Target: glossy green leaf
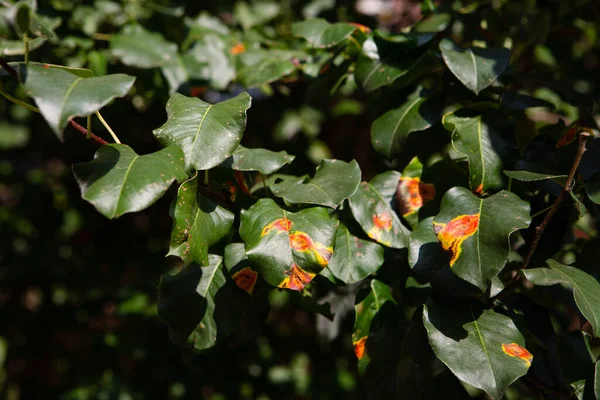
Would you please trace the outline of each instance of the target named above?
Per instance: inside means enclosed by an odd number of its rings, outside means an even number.
[[[246,112],[250,106],[252,98],[244,91],[236,97],[213,105],[196,98],[187,97],[177,93],[172,96],[167,103],[167,110],[168,120],[164,125],[153,131],[156,138],[165,146],[174,144],[182,148],[184,152],[186,169],[205,170],[216,166],[231,156],[234,151],[239,145],[246,123]]]
[[[228,233],[234,223],[234,214],[218,205],[212,200],[200,194],[197,189],[198,185],[198,179],[197,175],[183,183],[180,187],[173,206],[172,215],[174,222],[171,237],[171,243],[168,255],[174,255],[180,257],[186,265],[194,262],[204,266],[208,263],[208,253],[209,247],[215,244]]]
[[[438,99],[426,97],[422,94],[420,88],[408,97],[407,101],[399,107],[391,110],[382,115],[373,122],[371,130],[371,140],[374,148],[389,159],[402,153],[405,144],[408,137],[411,133],[425,130],[435,123],[439,118],[442,110],[441,105]]]
[[[10,56],[25,55],[25,48],[23,40],[2,40],[0,43],[0,53],[4,56]],[[30,52],[35,50],[41,47],[48,39],[39,37],[29,41],[28,45],[28,49]]]
[[[138,25],[128,25],[120,33],[112,36],[110,42],[111,53],[116,57],[120,59],[123,64],[134,67],[147,69],[150,68],[160,67],[172,61],[177,56],[177,44],[166,41],[161,34],[149,31]]]
[[[256,266],[260,275],[271,285],[300,291],[319,273],[327,266],[333,254],[333,248],[338,222],[330,218],[326,208],[319,207],[307,208],[296,213],[292,213],[282,209],[271,199],[259,199],[250,209],[241,211],[241,225],[239,231],[240,236],[245,243],[247,256]]]
[[[341,204],[344,200],[354,194],[360,182],[361,176],[361,172],[357,162],[353,161],[349,163],[337,160],[323,160],[317,169],[315,175],[311,180],[306,177],[284,180],[278,183],[274,183],[269,186],[275,196],[282,198],[291,203],[315,204],[335,208]]]
[[[180,181],[187,178],[183,166],[183,153],[178,147],[169,147],[154,153],[140,156],[127,145],[115,144],[102,146],[96,153],[93,161],[73,165],[73,172],[81,190],[83,199],[89,201],[100,213],[109,218],[116,218],[126,213],[139,211],[148,207],[160,198],[174,181]]]
[[[63,131],[70,119],[76,116],[84,116],[91,115],[117,97],[123,97],[128,93],[134,82],[135,78],[124,74],[116,74],[100,77],[86,78],[78,77],[60,68],[52,68],[39,65],[32,65],[27,68],[27,76],[24,86],[28,95],[34,99],[42,114],[47,122],[61,140],[63,136]]]
[[[362,182],[354,194],[349,200],[350,207],[353,215],[370,238],[388,247],[395,248],[403,248],[407,245],[409,234],[408,230],[402,225],[395,212],[391,207],[388,200],[381,195],[370,183]]]
[[[334,253],[327,267],[330,272],[339,280],[347,284],[358,282],[362,280],[372,273],[377,271],[384,261],[384,249],[379,245],[370,241],[366,241],[352,235],[344,225],[340,223],[336,236],[334,249]]]
[[[266,175],[271,174],[283,167],[284,165],[289,164],[294,160],[295,156],[289,155],[286,151],[275,152],[265,149],[251,149],[240,145],[228,159],[223,162],[222,166],[241,171],[257,171]]]
[[[491,85],[504,71],[509,64],[510,58],[510,50],[503,48],[489,48],[471,47],[467,49],[461,48],[448,39],[443,39],[439,46],[445,63],[452,73],[470,90],[477,94],[484,89]]]
[[[538,173],[527,171],[513,171],[505,170],[504,174],[511,178],[521,181],[528,182],[546,180],[550,179],[559,183],[564,184],[567,178],[567,175],[558,175]]]
[[[291,30],[293,35],[306,39],[312,47],[323,48],[331,47],[341,42],[350,36],[356,29],[356,27],[350,24],[344,23],[334,23],[332,24],[321,18],[314,18],[292,24]]]
[[[593,328],[594,336],[600,337],[600,284],[596,279],[580,269],[574,267],[563,265],[553,260],[547,260],[548,268],[538,268],[523,270],[520,272],[535,285],[549,286],[556,284],[562,284],[570,286],[573,290],[573,296],[578,307],[585,318],[589,321]]]
[[[531,222],[529,203],[522,200],[516,195],[510,192],[502,191],[483,199],[474,195],[467,189],[460,187],[454,187],[445,194],[442,200],[440,213],[433,220],[434,228],[437,238],[443,248],[448,254],[453,272],[462,279],[478,287],[481,291],[485,291],[492,277],[497,275],[507,262],[509,253],[509,236],[516,230],[527,228]]]
[[[511,319],[492,310],[474,311],[470,304],[461,305],[445,302],[424,307],[423,318],[429,341],[436,355],[452,372],[458,379],[483,390],[495,399],[502,399],[506,390],[516,379],[526,374],[534,357],[525,349],[525,340]]]
[[[475,193],[482,194],[491,189],[500,189],[504,186],[503,169],[503,159],[513,146],[503,135],[496,122],[483,115],[460,114],[454,113],[444,117],[443,122],[446,129],[452,132],[452,144],[456,151],[468,157],[470,187]]]

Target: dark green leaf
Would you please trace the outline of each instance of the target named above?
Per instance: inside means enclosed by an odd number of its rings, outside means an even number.
[[[279,183],[274,183],[269,186],[275,196],[282,198],[291,203],[300,203],[321,205],[335,208],[341,204],[345,199],[353,195],[356,191],[361,179],[361,172],[357,162],[353,161],[349,163],[337,160],[323,160],[317,169],[314,178],[308,180],[304,176],[300,182],[296,179],[284,180]]]
[[[292,34],[299,37],[306,39],[312,47],[323,48],[331,47],[341,42],[351,35],[356,29],[356,27],[350,24],[344,23],[336,23],[332,24],[323,19],[315,18],[292,24]]]
[[[93,161],[73,165],[73,171],[82,193],[82,197],[94,205],[99,212],[111,219],[118,217],[126,213],[139,211],[148,207],[158,200],[175,180],[179,181],[185,179],[186,175],[183,166],[183,152],[178,148],[173,146],[151,154],[140,156],[133,151],[129,146],[120,144],[104,145],[97,151]]]
[[[117,57],[126,65],[141,68],[151,68],[160,67],[169,63],[177,56],[177,44],[166,41],[161,34],[148,31],[138,25],[128,25],[119,34],[113,35],[110,41],[110,46],[112,54]]]
[[[521,181],[528,182],[545,180],[550,179],[564,185],[567,179],[567,175],[557,175],[537,173],[528,171],[513,171],[505,170],[504,174],[511,178]]]
[[[30,1],[24,0],[19,1],[9,9],[7,15],[7,19],[11,22],[16,33],[21,37],[28,33],[32,19],[34,18],[35,12],[33,8],[34,4]]]
[[[467,49],[463,49],[458,46],[448,39],[443,39],[439,45],[444,61],[452,73],[470,90],[477,94],[490,85],[501,75],[509,64],[510,58],[510,50],[503,48],[489,48],[471,47]]]
[[[588,196],[591,200],[597,204],[600,204],[600,173],[594,175],[591,179],[585,182],[585,186],[586,192]]]
[[[224,161],[222,166],[241,171],[258,171],[263,174],[267,175],[275,172],[286,164],[290,164],[296,158],[284,151],[275,152],[264,149],[250,149],[240,145],[230,157]]]
[[[168,255],[175,255],[181,258],[186,265],[194,262],[204,266],[208,263],[208,253],[209,247],[215,244],[228,233],[234,223],[234,215],[229,211],[219,206],[213,201],[197,192],[198,180],[197,173],[196,176],[185,182],[179,188],[172,213],[174,221],[171,237],[170,249]]]
[[[554,106],[550,103],[544,100],[524,94],[520,93],[506,91],[502,93],[501,100],[502,105],[506,108],[510,110],[519,111],[524,110],[528,108],[541,107],[549,108],[550,109],[554,109]]]
[[[521,272],[526,278],[536,285],[548,286],[556,284],[570,285],[573,290],[573,296],[578,307],[582,314],[591,323],[595,337],[600,337],[600,283],[593,277],[581,270],[574,267],[563,265],[553,260],[547,260],[548,268],[538,268],[523,270]]]
[[[444,250],[449,254],[452,271],[459,277],[485,291],[492,277],[497,275],[507,262],[509,253],[509,235],[516,230],[527,228],[531,222],[529,204],[510,192],[502,191],[484,199],[475,196],[467,189],[460,187],[454,187],[445,194],[442,200],[440,214],[434,218],[433,224],[436,235]]]
[[[326,208],[318,207],[308,208],[295,213],[288,212],[278,207],[272,199],[260,199],[248,210],[241,211],[241,224],[239,233],[246,246],[246,252],[249,258],[256,266],[260,275],[271,285],[300,291],[319,273],[327,266],[333,254],[333,248],[338,222],[330,218]]]
[[[196,98],[187,97],[177,93],[170,98],[167,104],[168,121],[161,127],[153,131],[155,136],[163,145],[176,145],[182,148],[185,155],[186,169],[205,170],[216,166],[231,156],[234,150],[238,147],[246,125],[246,112],[250,106],[252,98],[244,91],[236,97],[213,105]]]
[[[34,99],[46,121],[61,140],[64,129],[72,117],[91,115],[117,97],[124,97],[133,85],[135,78],[124,74],[115,74],[101,77],[87,78],[78,77],[60,68],[52,68],[39,65],[32,65],[27,68],[27,77],[24,85],[28,95]]]

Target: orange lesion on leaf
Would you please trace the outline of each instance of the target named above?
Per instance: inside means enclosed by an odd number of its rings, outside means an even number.
[[[245,44],[240,42],[240,43],[235,44],[230,50],[230,53],[234,55],[236,55],[244,53],[246,51],[246,47]]]
[[[516,343],[511,343],[509,344],[502,344],[502,348],[503,352],[512,357],[516,357],[524,361],[527,365],[527,366],[531,365],[532,360],[533,356],[528,350],[522,347]]]
[[[555,146],[557,148],[561,148],[566,146],[571,143],[575,139],[576,135],[582,128],[581,124],[577,121],[571,125],[567,131],[557,142]]]
[[[453,219],[446,224],[434,222],[434,230],[438,240],[442,246],[443,249],[451,254],[450,266],[453,266],[454,263],[458,258],[462,250],[462,245],[465,240],[476,232],[479,226],[480,214],[476,214],[472,215],[461,215]]]
[[[474,190],[474,193],[481,196],[483,193],[483,187],[484,189],[483,183],[479,183],[481,184]]]
[[[279,284],[279,288],[286,288],[292,290],[300,291],[313,279],[316,274],[310,273],[305,271],[296,264],[292,263],[291,269],[285,271],[286,278]]]
[[[232,275],[232,278],[238,287],[243,290],[250,294],[252,294],[255,285],[258,277],[258,273],[249,267],[246,267]]]
[[[385,245],[389,246],[389,242],[382,241],[382,235],[384,231],[389,232],[392,228],[393,223],[392,217],[390,213],[384,211],[380,213],[373,215],[373,227],[366,233],[369,237]]]
[[[289,242],[290,240],[290,245],[295,251],[302,252],[312,252],[319,264],[323,267],[327,265],[333,254],[333,249],[321,243],[313,241],[310,236],[303,232],[294,232],[290,235]]]
[[[289,219],[285,218],[279,218],[264,227],[261,233],[261,237],[266,235],[270,233],[270,232],[274,230],[278,233],[283,232],[287,232],[291,229],[292,223]]]
[[[354,350],[356,356],[358,360],[362,359],[365,353],[366,349],[366,342],[368,337],[366,336],[365,336],[353,342]]]
[[[228,181],[226,182],[227,190],[229,193],[229,200],[233,202],[235,201],[237,193],[237,187],[230,181]]]
[[[370,28],[366,26],[359,23],[349,22],[351,23],[349,24],[354,26],[359,30],[364,33],[368,33],[372,30]]]
[[[435,189],[434,185],[421,182],[420,178],[416,177],[401,177],[398,188],[399,206],[401,214],[405,217],[414,213],[420,209],[423,205],[435,197]]]

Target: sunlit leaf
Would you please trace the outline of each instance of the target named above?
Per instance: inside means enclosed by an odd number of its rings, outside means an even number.
[[[228,159],[223,162],[222,166],[225,167],[240,171],[257,171],[267,175],[273,173],[281,168],[286,164],[290,164],[296,158],[284,151],[276,152],[260,148],[256,149],[251,149],[240,145]]]
[[[313,18],[301,22],[297,22],[292,25],[292,34],[305,39],[314,47],[323,48],[331,47],[341,42],[351,35],[356,29],[356,27],[350,24],[344,23],[336,23],[332,24],[323,19],[317,18]]]
[[[149,31],[138,25],[128,25],[119,33],[112,36],[110,42],[111,53],[118,58],[126,65],[141,68],[151,68],[160,67],[172,61],[177,56],[177,44],[166,41],[161,34]]]

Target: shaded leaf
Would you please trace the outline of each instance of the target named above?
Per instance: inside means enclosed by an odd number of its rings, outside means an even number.
[[[302,210],[296,213],[292,213],[282,209],[271,199],[259,199],[250,209],[241,211],[241,223],[239,234],[245,244],[248,257],[255,265],[260,275],[271,285],[299,291],[327,266],[333,254],[333,248],[338,222],[330,218],[326,209],[321,207],[315,207]]]
[[[600,204],[600,173],[594,175],[591,179],[585,182],[585,186],[586,192],[588,196],[591,200],[597,204]]]
[[[153,131],[156,138],[165,146],[174,144],[182,148],[185,155],[185,163],[186,169],[205,170],[216,166],[228,158],[239,145],[246,123],[246,112],[250,106],[252,98],[244,91],[236,97],[213,105],[196,98],[187,97],[177,93],[172,96],[167,103],[167,110],[168,120],[164,125]]]
[[[521,93],[505,91],[503,92],[500,100],[503,107],[504,107],[510,110],[519,111],[524,110],[528,108],[541,107],[549,108],[550,109],[554,109],[554,106],[550,103],[544,100]]]
[[[448,39],[443,39],[439,46],[445,63],[452,73],[470,90],[477,94],[490,85],[501,75],[509,64],[510,58],[510,50],[503,48],[489,48],[471,47],[467,49],[463,49]]]
[[[321,205],[335,208],[341,204],[345,199],[353,195],[356,191],[361,179],[361,172],[357,162],[353,161],[349,163],[337,160],[323,160],[317,169],[314,178],[308,180],[307,177],[295,178],[276,183],[271,183],[270,188],[275,196],[282,198],[291,203],[300,203]]]
[[[560,175],[546,174],[527,171],[513,171],[505,170],[504,174],[511,178],[521,181],[528,182],[546,180],[550,179],[564,185],[567,179],[567,175]]]
[[[581,270],[574,267],[563,265],[553,260],[547,260],[548,268],[538,268],[522,270],[521,274],[535,285],[548,286],[556,284],[563,284],[572,287],[573,291],[573,296],[578,307],[582,314],[591,323],[595,337],[600,337],[600,283],[593,277]]]
[[[250,149],[240,145],[228,159],[223,162],[223,167],[228,167],[235,170],[242,171],[257,171],[265,175],[272,174],[286,164],[290,164],[294,160],[295,156],[289,155],[286,151],[275,152],[265,149]]]
[[[350,24],[344,23],[335,23],[331,24],[324,19],[318,18],[314,18],[298,22],[292,24],[291,30],[293,35],[306,39],[312,47],[323,48],[331,47],[341,42],[351,35],[356,29],[356,27]]]
[[[462,279],[478,287],[481,291],[485,291],[492,277],[497,275],[507,262],[509,253],[509,236],[516,230],[527,228],[531,222],[530,211],[530,205],[511,192],[502,191],[484,199],[479,198],[463,187],[454,187],[445,194],[442,200],[440,213],[433,220],[434,230],[438,240],[450,258],[450,265],[454,273]]]
[[[103,145],[96,153],[93,161],[73,165],[73,171],[82,194],[83,199],[89,201],[100,213],[109,218],[116,218],[126,213],[139,211],[148,207],[158,200],[175,180],[184,180],[186,176],[183,166],[183,154],[178,147],[169,147],[154,153],[141,156],[135,153],[129,146],[120,144]]]
[[[177,45],[166,40],[161,34],[149,31],[138,25],[130,25],[123,28],[121,32],[112,36],[110,42],[111,53],[120,59],[122,63],[126,65],[144,69],[160,67],[169,63],[177,56]]]
[[[423,165],[416,156],[411,161],[402,172],[402,176],[399,180],[395,196],[398,205],[398,209],[403,218],[414,228],[418,224],[419,220],[418,212],[424,205],[435,198],[436,194],[436,187],[432,184],[423,182],[421,179],[423,171]]]

